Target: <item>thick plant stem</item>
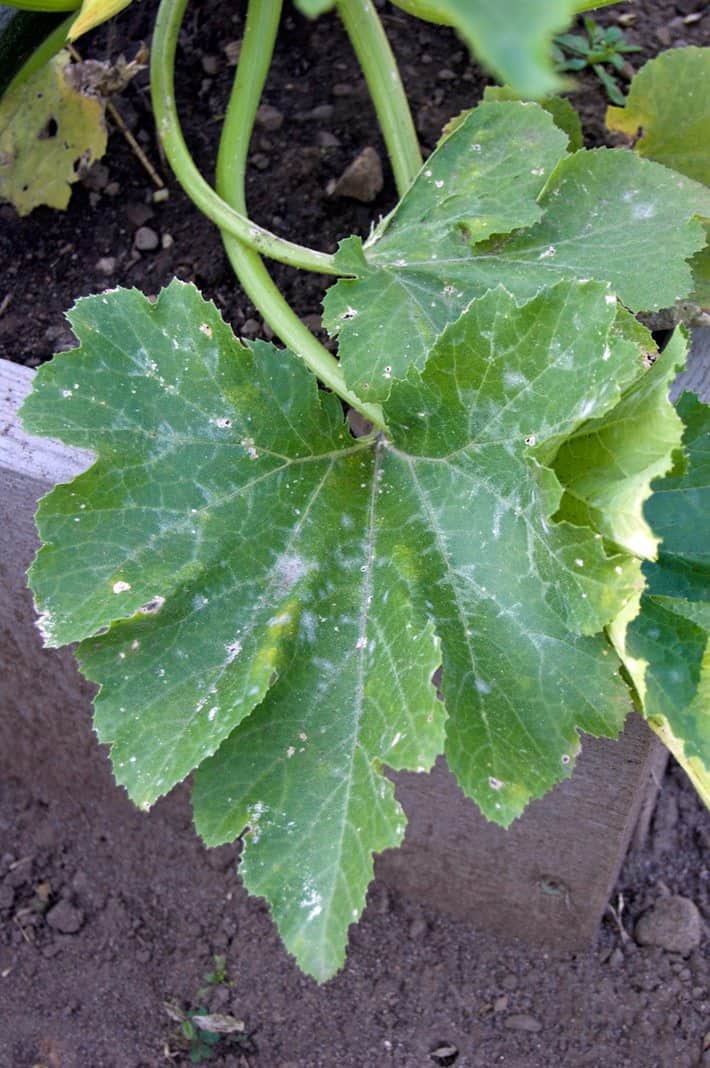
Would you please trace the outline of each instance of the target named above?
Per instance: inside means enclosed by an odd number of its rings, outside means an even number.
[[[162,0],[155,25],[151,58],[151,94],[157,129],[167,157],[179,181],[196,206],[221,229],[262,254],[290,265],[319,273],[342,274],[335,266],[334,257],[287,241],[258,226],[228,204],[212,189],[199,172],[185,144],[176,111],[174,91],[174,65],[179,30],[188,0]]]
[[[372,0],[337,0],[337,10],[349,36],[368,85],[390,158],[399,195],[404,195],[422,166],[421,154],[408,102],[401,80],[398,67]]]
[[[269,69],[283,0],[252,0],[249,6],[237,73],[224,122],[217,163],[217,191],[235,209],[246,215],[244,180],[247,155],[256,112]],[[242,244],[231,235],[223,231],[224,245],[236,274],[252,302],[282,341],[298,355],[324,384],[376,425],[383,426],[383,416],[378,406],[364,404],[347,386],[339,363],[304,325],[285,300],[270,277],[258,253]]]

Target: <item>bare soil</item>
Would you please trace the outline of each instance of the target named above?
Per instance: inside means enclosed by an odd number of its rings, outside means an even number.
[[[40,764],[33,779],[0,781],[0,1068],[141,1068],[190,1062],[190,1048],[174,1015],[202,1008],[243,1018],[249,1038],[219,1041],[212,1062],[225,1068],[364,1068],[371,1065],[536,1068],[693,1068],[710,1065],[708,962],[703,947],[686,957],[637,945],[631,936],[635,919],[658,898],[672,892],[694,900],[707,921],[710,821],[678,768],[672,767],[664,782],[650,837],[641,850],[629,856],[595,947],[583,954],[559,956],[490,936],[372,887],[365,919],[353,932],[345,971],[322,989],[300,974],[281,946],[264,904],[246,897],[236,870],[238,845],[208,852],[193,833],[186,788],[177,789],[148,815],[138,813],[111,781],[105,754],[94,744],[49,776]],[[138,77],[116,104],[170,189],[167,201],[153,203],[154,186],[118,131],[112,133],[107,157],[75,191],[66,214],[39,210],[21,221],[8,206],[0,208],[0,356],[34,366],[73,342],[62,315],[76,297],[120,283],[154,293],[175,274],[197,283],[241,334],[270,336],[234,280],[215,229],[194,210],[159,157],[144,76]],[[288,9],[265,100],[284,116],[280,129],[257,129],[251,156],[247,198],[256,220],[290,237],[330,251],[347,233],[362,232],[395,202],[392,179],[370,206],[327,196],[326,188],[367,144],[384,154],[364,85],[336,19],[327,16],[313,25]],[[383,17],[408,85],[422,145],[431,150],[444,121],[479,98],[486,79],[451,32],[415,22],[383,3]],[[180,44],[178,96],[188,141],[204,173],[212,173],[218,125],[233,74],[228,47],[242,35],[243,6],[203,3],[193,3]],[[601,11],[599,22],[635,13],[627,35],[644,49],[630,59],[635,67],[664,47],[709,43],[710,11],[700,0],[640,0]],[[104,59],[149,36],[155,2],[145,0],[84,42],[82,52]],[[301,315],[316,326],[324,280],[276,266],[273,273]],[[573,96],[591,144],[603,142],[604,91],[590,75]],[[142,225],[158,236],[156,251],[139,252],[133,240]]]

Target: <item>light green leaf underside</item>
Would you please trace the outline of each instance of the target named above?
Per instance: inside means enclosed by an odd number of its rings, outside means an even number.
[[[503,82],[510,84],[517,92],[527,97],[540,97],[559,87],[560,79],[554,72],[550,61],[551,41],[554,35],[568,26],[578,6],[573,0],[392,0],[403,10],[430,21],[454,26],[468,44],[473,54]]]
[[[339,336],[341,360],[349,386],[368,399],[384,400],[395,381],[424,366],[434,340],[470,301],[500,283],[522,300],[565,278],[609,281],[615,294],[633,310],[651,310],[671,305],[691,291],[692,277],[687,259],[705,244],[704,227],[692,216],[710,211],[710,190],[624,150],[580,151],[563,158],[565,136],[536,104],[488,102],[471,112],[439,147],[399,206],[362,250],[355,237],[340,245],[340,266],[357,277],[339,280],[326,294],[324,320],[330,332]],[[450,169],[469,174],[465,193],[452,204],[446,199]]]
[[[590,421],[562,446],[553,466],[565,490],[558,518],[593,527],[614,543],[642,558],[654,559],[658,540],[643,516],[643,506],[651,494],[651,481],[669,471],[674,451],[681,445],[683,425],[668,397],[668,391],[687,354],[687,335],[680,329],[644,377],[635,382],[616,407],[600,419]],[[652,359],[655,349],[649,334],[647,349]]]
[[[645,517],[661,540],[657,562],[644,564],[647,588],[641,599],[641,613],[629,623],[624,617],[612,627],[612,635],[636,687],[647,719],[669,745],[689,773],[707,804],[710,800],[710,649],[707,638],[710,625],[710,540],[707,527],[710,510],[710,409],[688,392],[682,396],[677,409],[687,428],[683,439],[688,461],[680,459],[671,474],[655,483],[653,495],[645,506]]]
[[[70,64],[68,52],[61,51],[31,77],[5,94],[0,101],[0,200],[10,201],[21,215],[25,215],[41,204],[62,210],[67,206],[71,191],[70,186],[93,161],[103,156],[107,141],[103,101],[79,92],[65,76]]]
[[[635,143],[635,151],[641,155],[661,163],[697,181],[710,186],[710,48],[686,47],[669,50],[649,61],[635,76],[631,84],[625,108],[609,107],[607,111],[607,126],[635,138],[640,130],[642,135]]]
[[[387,407],[392,441],[354,441],[345,429],[339,402],[317,391],[313,379],[295,357],[263,343],[245,349],[194,288],[175,282],[152,304],[133,290],[80,300],[70,318],[82,346],[41,369],[23,414],[27,428],[96,451],[99,460],[88,472],[44,498],[37,519],[44,544],[30,574],[45,633],[54,643],[78,640],[81,669],[101,686],[96,708],[96,731],[111,747],[116,776],[138,803],[146,807],[199,764],[195,800],[197,824],[209,842],[229,840],[250,824],[243,871],[249,888],[268,897],[286,943],[305,968],[323,980],[341,964],[348,926],[361,911],[375,851],[399,844],[405,821],[380,767],[426,769],[443,747],[462,785],[490,818],[505,824],[571,769],[580,730],[613,735],[624,721],[627,697],[601,630],[638,591],[637,563],[623,553],[609,557],[592,531],[549,520],[559,506],[561,486],[542,460],[587,419],[603,416],[641,372],[641,354],[603,284],[561,284],[520,308],[502,288],[488,293],[443,334],[422,379],[400,385]],[[441,659],[450,731],[444,744],[444,712],[429,679]]]

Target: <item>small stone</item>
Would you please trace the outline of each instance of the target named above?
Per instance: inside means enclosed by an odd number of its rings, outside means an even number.
[[[204,55],[201,60],[201,64],[205,74],[212,76],[216,75],[219,69],[220,61],[218,57],[214,55]]]
[[[322,329],[322,323],[321,316],[317,313],[310,313],[310,314],[303,316],[301,322],[312,332],[317,332]]]
[[[354,91],[353,86],[349,83],[336,83],[332,89],[332,95],[336,97],[342,97],[351,95]]]
[[[161,248],[165,250],[171,248],[174,244],[174,239],[171,234],[166,232],[161,235]]]
[[[8,872],[4,880],[5,884],[15,888],[21,887],[26,883],[30,882],[32,877],[32,857],[25,857],[13,863]],[[54,337],[47,340],[54,340],[64,334],[64,328],[53,328],[60,331]],[[48,328],[44,335],[47,336],[52,328]]]
[[[170,190],[164,186],[152,192],[152,201],[157,204],[162,203],[168,200],[170,195]]]
[[[457,1047],[449,1042],[438,1043],[435,1048],[431,1050],[430,1057],[434,1063],[442,1068],[447,1068],[455,1063],[459,1055],[459,1051]]]
[[[96,270],[100,273],[110,277],[115,271],[117,262],[115,257],[101,257],[96,264]]]
[[[124,208],[125,215],[130,223],[136,227],[141,227],[150,220],[155,215],[150,205],[140,202],[134,201],[126,204]]]
[[[109,170],[107,166],[99,162],[95,162],[83,179],[82,184],[89,189],[93,191],[99,192],[107,186],[109,178]]]
[[[48,925],[55,930],[64,934],[75,934],[80,930],[84,923],[85,918],[83,912],[79,909],[72,905],[67,901],[61,901],[48,911],[46,918]]]
[[[371,203],[383,187],[383,177],[382,166],[379,155],[375,149],[368,146],[357,156],[338,179],[329,185],[328,192],[330,196],[345,197],[365,203]]]
[[[453,71],[448,68],[442,68],[437,73],[437,79],[443,81],[451,81],[456,80],[457,76]]]
[[[698,910],[693,901],[679,895],[673,895],[659,900],[638,919],[635,929],[635,940],[640,945],[657,946],[669,952],[687,955],[699,946],[702,938],[702,922]]]
[[[415,941],[420,941],[427,936],[429,928],[426,920],[422,917],[416,917],[411,923],[409,927],[409,938]]]
[[[260,325],[258,321],[252,318],[247,318],[243,325],[240,332],[242,336],[249,338],[254,338],[258,336],[260,332]]]
[[[234,66],[237,64],[241,50],[241,40],[233,40],[225,44],[222,49],[230,66]]]
[[[267,131],[272,132],[279,130],[282,126],[284,121],[283,113],[273,106],[266,104],[262,104],[257,110],[255,118],[256,124],[260,126]]]
[[[517,976],[510,974],[504,977],[501,983],[502,988],[509,991],[517,989],[518,985],[518,981]]]
[[[263,171],[267,169],[270,165],[270,160],[268,156],[263,153],[255,153],[252,157],[252,163],[258,170]]]
[[[158,234],[151,228],[146,226],[142,226],[135,232],[134,239],[134,246],[140,251],[153,251],[158,248],[159,242]]]
[[[336,136],[329,131],[319,131],[316,138],[316,141],[319,147],[324,148],[336,148],[340,146],[341,142]]]
[[[110,197],[114,197],[118,196],[121,190],[120,183],[116,181],[112,181],[107,184],[104,191],[105,195]]]
[[[8,909],[12,907],[14,900],[14,889],[11,885],[4,883],[0,885],[0,909]]]
[[[326,121],[332,118],[334,113],[334,109],[333,105],[327,104],[323,104],[315,107],[307,113],[306,112],[305,118],[317,121]]]
[[[507,995],[501,995],[496,998],[493,1005],[493,1012],[497,1014],[507,1011],[509,1000]]]
[[[504,1022],[506,1029],[536,1033],[542,1030],[542,1025],[539,1020],[532,1016],[527,1014],[514,1014],[507,1017]]]

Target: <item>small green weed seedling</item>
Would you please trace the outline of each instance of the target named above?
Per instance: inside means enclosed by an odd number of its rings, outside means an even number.
[[[201,1006],[194,1010],[185,1011],[173,1002],[166,1002],[164,1007],[170,1018],[179,1025],[179,1031],[165,1046],[165,1057],[171,1060],[180,1054],[187,1055],[192,1063],[200,1064],[231,1052],[239,1052],[243,1054],[255,1053],[256,1049],[252,1036],[247,1032],[244,1022],[230,1015],[210,1013],[205,1007]]]
[[[588,67],[592,69],[604,87],[610,102],[623,106],[625,98],[615,75],[607,70],[608,65],[618,72],[623,71],[626,63],[625,54],[641,51],[640,47],[629,43],[625,38],[622,30],[617,26],[603,27],[589,17],[585,17],[583,21],[585,34],[573,34],[569,33],[558,35],[554,38],[553,54],[558,72],[578,72]]]
[[[414,14],[455,24],[493,72],[511,84],[450,122],[432,156],[423,162],[399,73],[374,5],[367,0],[298,0],[307,15],[336,7],[361,63],[389,151],[400,200],[365,240],[349,235],[334,252],[303,247],[254,224],[246,212],[244,179],[249,141],[279,26],[280,0],[250,0],[233,91],[222,126],[215,188],[200,174],[183,139],[175,106],[174,67],[186,0],[161,0],[153,41],[150,82],[157,129],[169,162],[196,206],[216,223],[241,286],[284,345],[241,342],[194,286],[174,281],[153,300],[125,288],[81,299],[68,315],[78,346],[40,369],[22,414],[27,429],[94,452],[92,467],[42,500],[37,519],[42,544],[29,576],[47,645],[75,643],[82,672],[99,685],[94,726],[111,751],[116,779],[143,810],[193,772],[195,825],[208,845],[244,839],[241,874],[250,892],[267,898],[282,938],[303,969],[322,982],[343,965],[349,925],[362,913],[375,853],[401,844],[406,820],[385,769],[426,771],[443,752],[462,789],[489,819],[506,826],[573,769],[582,733],[617,736],[633,701],[689,771],[704,798],[710,797],[707,699],[710,562],[704,521],[710,504],[707,407],[687,393],[675,409],[667,393],[686,356],[687,331],[679,326],[662,355],[636,314],[667,308],[705,308],[709,291],[705,225],[710,218],[708,144],[709,50],[685,49],[693,78],[675,75],[660,94],[653,68],[621,119],[655,132],[634,150],[581,148],[577,116],[550,96],[558,84],[550,60],[551,40],[584,4],[553,0],[397,0]],[[261,256],[334,278],[324,302],[324,324],[338,344],[338,359],[309,332],[274,285]],[[358,411],[372,430],[351,436],[345,409]]]

